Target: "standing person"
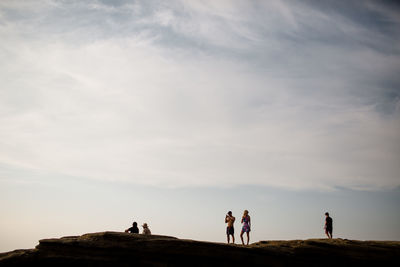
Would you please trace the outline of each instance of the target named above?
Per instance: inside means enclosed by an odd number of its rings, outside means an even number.
[[[139,234],[139,228],[137,226],[137,222],[133,222],[132,227],[129,228],[125,230],[126,233],[130,232],[131,233]]]
[[[225,218],[225,223],[227,223],[227,227],[226,231],[227,237],[227,242],[229,245],[230,241],[230,236],[231,234],[233,243],[235,243],[234,232],[234,227],[235,217],[233,216],[231,211],[228,211],[228,212]]]
[[[151,232],[147,224],[148,223],[145,223],[141,226],[143,227],[143,231],[142,234],[147,235],[151,235]]]
[[[330,217],[328,212],[326,212],[325,215],[326,216],[324,229],[326,234],[329,239],[332,239],[333,225],[333,221],[331,217]]]
[[[240,236],[241,238],[242,244],[244,245],[243,235],[246,231],[247,237],[247,245],[249,245],[249,241],[250,239],[249,234],[251,230],[251,223],[250,216],[247,214],[249,213],[248,210],[245,210],[241,220],[242,225],[243,224]]]

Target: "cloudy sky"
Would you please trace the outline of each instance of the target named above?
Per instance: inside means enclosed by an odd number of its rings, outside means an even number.
[[[222,236],[203,228],[208,213],[223,214],[236,202],[238,217],[244,208],[260,207],[259,220],[277,228],[272,232],[254,233],[258,239],[318,236],[322,230],[308,228],[307,216],[313,214],[319,220],[323,211],[331,206],[343,220],[356,210],[364,210],[365,221],[387,225],[384,232],[365,227],[354,238],[399,239],[400,164],[400,5],[390,1],[102,1],[14,1],[2,0],[0,4],[0,207],[2,214],[0,235],[8,237],[0,241],[0,251],[35,245],[38,238],[97,230],[102,231],[130,225],[132,218],[142,218],[159,224],[158,232],[189,238],[224,241],[222,221]],[[286,212],[305,212],[304,207],[309,211],[300,230],[308,235],[289,234],[279,227],[286,218]],[[274,201],[276,222],[260,214],[265,201]],[[192,207],[204,212],[199,219],[190,219],[180,213]],[[102,204],[95,223],[87,218],[94,216],[91,201]],[[292,207],[297,195],[304,197],[304,206]],[[166,224],[164,220],[185,222],[185,230],[177,228],[175,223]],[[163,214],[164,221],[156,218],[158,213],[169,209],[175,214]],[[339,215],[345,199],[354,203]],[[357,228],[344,228],[342,233],[348,235]],[[103,220],[112,209],[114,220]],[[208,228],[220,227],[218,218]],[[326,195],[330,200],[328,207],[323,205]],[[246,205],[247,199],[253,206]]]

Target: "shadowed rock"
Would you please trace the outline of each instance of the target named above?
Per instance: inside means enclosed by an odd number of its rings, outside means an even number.
[[[39,266],[165,266],[193,266],[228,265],[235,266],[239,265],[256,266],[397,266],[397,262],[400,255],[400,242],[390,241],[357,241],[337,239],[330,240],[322,239],[283,241],[262,241],[247,247],[189,240],[183,240],[172,237],[155,235],[147,236],[135,234],[112,232],[102,232],[55,239],[48,239],[40,240],[38,245],[35,249],[14,251],[0,254],[0,266],[26,266],[35,264]]]

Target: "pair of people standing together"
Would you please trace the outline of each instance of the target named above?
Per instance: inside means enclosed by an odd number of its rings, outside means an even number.
[[[251,230],[251,222],[248,210],[245,210],[241,220],[242,225],[243,224],[240,236],[243,245],[245,244],[243,238],[243,234],[246,233],[247,235],[247,245],[249,244],[249,240],[250,240],[249,234]],[[226,216],[225,219],[225,223],[227,223],[227,227],[226,231],[227,237],[227,242],[230,243],[230,236],[232,236],[232,240],[234,244],[235,243],[234,232],[234,227],[235,217],[233,216],[231,211],[229,211]]]

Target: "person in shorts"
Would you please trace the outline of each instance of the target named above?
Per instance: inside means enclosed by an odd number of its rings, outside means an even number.
[[[232,236],[232,240],[234,244],[235,243],[234,232],[234,227],[235,217],[233,216],[231,211],[228,211],[228,212],[225,218],[225,223],[227,223],[226,233],[227,235],[227,242],[229,245],[230,241],[230,236]]]

